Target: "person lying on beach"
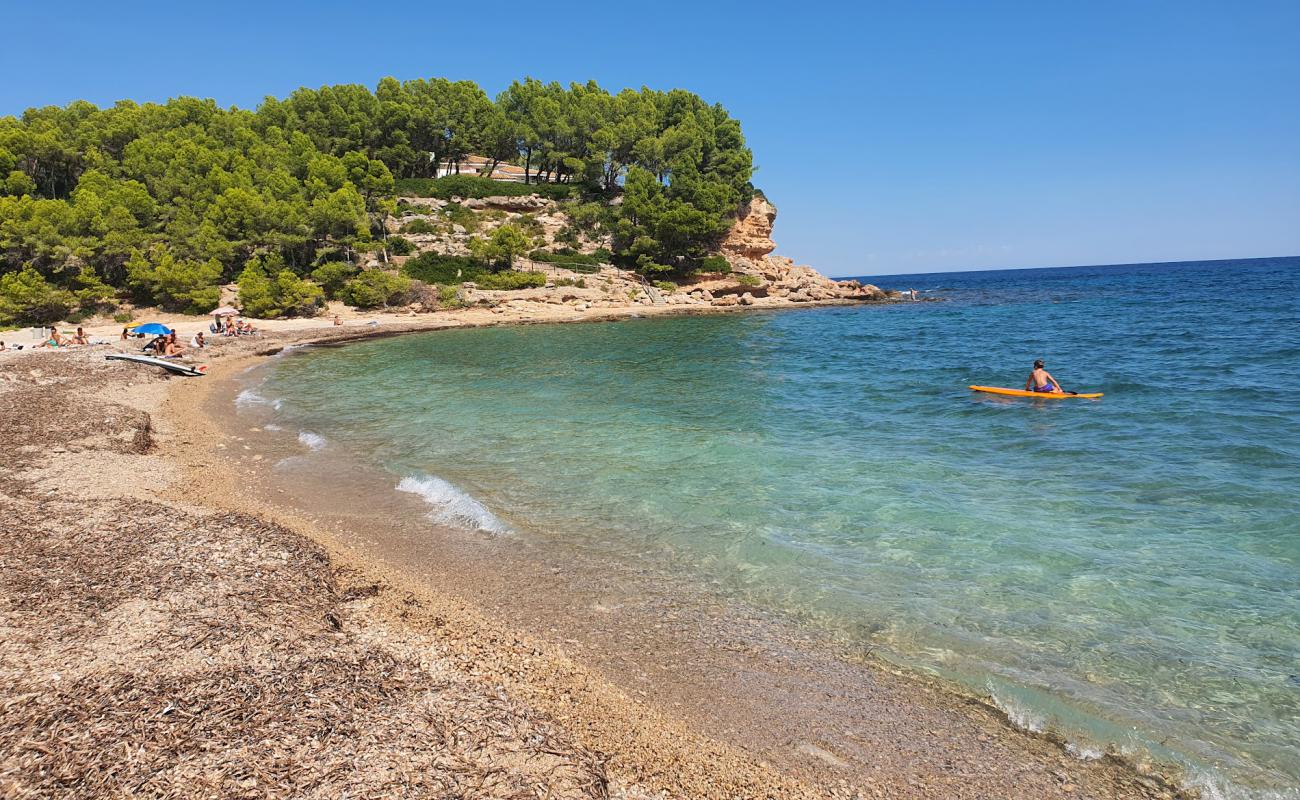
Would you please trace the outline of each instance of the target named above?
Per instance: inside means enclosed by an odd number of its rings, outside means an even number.
[[[1043,360],[1039,359],[1034,362],[1034,367],[1025,385],[1025,390],[1046,393],[1061,393],[1065,391],[1054,377],[1045,370]]]

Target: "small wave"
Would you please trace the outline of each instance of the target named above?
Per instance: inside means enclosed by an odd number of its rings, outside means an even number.
[[[271,400],[264,397],[252,389],[245,389],[238,394],[235,400],[235,404],[237,408],[244,409],[259,406],[269,406],[276,410],[280,409],[283,401],[280,399]]]
[[[1040,733],[1044,731],[1047,721],[1042,715],[1031,710],[1015,700],[1001,697],[990,691],[990,695],[995,706],[1004,713],[1013,727],[1034,733]]]
[[[298,437],[299,442],[313,451],[318,451],[322,449],[326,446],[327,440],[323,437],[315,433],[303,430],[299,432]]]
[[[282,357],[294,351],[306,348],[312,345],[308,343],[300,343],[298,344],[286,344],[271,357],[276,358]]]
[[[432,520],[446,524],[494,533],[505,533],[509,528],[477,500],[439,477],[404,477],[396,487],[400,491],[416,494],[420,496],[434,508],[428,515]]]
[[[1233,784],[1201,770],[1190,770],[1183,784],[1199,794],[1205,800],[1300,800],[1300,788],[1260,789]]]

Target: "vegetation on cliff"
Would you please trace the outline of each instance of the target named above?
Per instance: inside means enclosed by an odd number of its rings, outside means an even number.
[[[268,98],[254,111],[220,107],[213,101],[182,97],[158,105],[122,101],[102,110],[87,102],[29,110],[19,117],[0,117],[0,323],[39,322],[106,309],[122,298],[200,313],[219,303],[219,284],[238,279],[262,310],[307,314],[319,307],[323,293],[371,298],[386,291],[382,279],[343,276],[347,269],[364,252],[384,248],[386,218],[394,212],[398,183],[411,194],[467,197],[538,192],[553,199],[571,199],[576,219],[607,236],[615,263],[647,273],[684,273],[700,267],[727,229],[730,216],[751,193],[752,158],[736,119],[688,91],[624,90],[614,95],[593,83],[564,86],[528,79],[514,83],[494,100],[469,81],[383,79],[374,91],[358,84],[298,90],[283,100]],[[524,168],[527,185],[491,182],[465,174],[435,179],[440,163],[454,170],[471,153]],[[531,249],[527,238],[501,235],[480,245],[476,256],[500,268]]]

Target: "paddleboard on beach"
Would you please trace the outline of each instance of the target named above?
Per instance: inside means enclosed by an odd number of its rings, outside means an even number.
[[[207,365],[202,365],[196,368],[186,364],[159,358],[141,355],[129,354],[111,354],[106,356],[106,360],[120,360],[160,367],[176,374],[188,376],[202,376],[206,374]]]
[[[968,388],[974,391],[1007,396],[1049,399],[1058,399],[1075,398],[1094,399],[1103,397],[1103,393],[1076,393],[1054,392],[1039,392],[1007,388],[972,385]]]

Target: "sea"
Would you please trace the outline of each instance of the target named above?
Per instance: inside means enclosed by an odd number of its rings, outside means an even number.
[[[1206,798],[1297,798],[1300,788],[1300,258],[1264,259],[862,277],[883,288],[918,291],[919,302],[596,323],[445,331],[298,350],[259,370],[239,400],[297,436],[305,455],[347,451],[390,475],[392,489],[424,499],[430,520],[472,536],[512,538],[616,561],[655,559],[724,597],[768,610],[802,627],[866,645],[903,668],[934,675],[994,700],[1020,727],[1059,732],[1079,759],[1110,752],[1177,765]],[[971,392],[970,384],[1022,387],[1036,358],[1070,391],[1104,392],[1102,399],[1021,399]]]

